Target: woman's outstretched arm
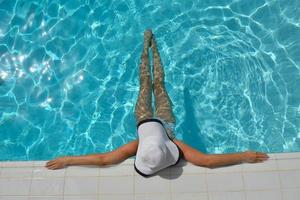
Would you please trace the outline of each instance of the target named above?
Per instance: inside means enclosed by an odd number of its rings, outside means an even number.
[[[209,155],[202,153],[201,152],[178,140],[174,140],[174,141],[179,147],[182,151],[184,155],[184,159],[189,162],[190,162],[195,165],[211,168],[213,168],[230,165],[238,164],[247,162],[248,163],[253,163],[262,162],[268,159],[269,158],[267,154],[259,152],[246,151],[246,152],[227,154],[213,154]]]
[[[138,144],[138,140],[135,140],[128,143],[113,151],[107,153],[99,154],[92,154],[80,156],[72,156],[60,157],[50,161],[46,163],[46,167],[49,169],[59,169],[69,165],[96,165],[101,166],[115,164],[119,163],[136,154]]]

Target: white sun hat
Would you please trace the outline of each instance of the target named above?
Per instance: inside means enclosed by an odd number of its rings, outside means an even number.
[[[168,136],[163,124],[160,120],[156,119],[147,119],[140,122],[137,127],[138,131],[139,142],[134,165],[136,171],[141,175],[146,177],[152,175],[160,170],[173,165],[177,164],[180,159],[180,151],[178,147]]]

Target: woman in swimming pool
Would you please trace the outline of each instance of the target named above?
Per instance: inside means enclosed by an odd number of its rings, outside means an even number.
[[[162,169],[177,163],[181,158],[195,165],[211,168],[242,163],[253,163],[262,162],[268,159],[267,154],[259,152],[248,151],[244,152],[227,154],[216,154],[208,155],[201,152],[176,139],[173,133],[173,129],[175,122],[175,118],[172,112],[171,102],[164,86],[164,73],[156,43],[154,36],[150,29],[144,32],[144,46],[141,58],[140,71],[140,89],[138,98],[135,109],[136,120],[138,123],[138,139],[130,142],[113,151],[100,154],[94,154],[79,156],[69,156],[57,158],[46,163],[47,169],[58,169],[70,165],[95,165],[102,166],[116,164],[121,162],[130,157],[136,155],[135,168],[138,173],[144,176],[152,175]],[[149,48],[152,48],[153,54],[153,62],[154,66],[153,71],[154,76],[153,85],[151,81],[149,60],[148,56]],[[156,109],[154,118],[151,104],[152,86],[155,98]]]

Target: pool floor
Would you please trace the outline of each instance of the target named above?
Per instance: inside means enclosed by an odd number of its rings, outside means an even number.
[[[0,162],[0,200],[27,200],[31,199],[64,200],[68,199],[101,200],[109,199],[136,200],[156,199],[157,200],[222,200],[226,199],[235,200],[255,200],[262,199],[266,200],[270,199],[275,200],[297,200],[300,195],[300,153],[283,153],[279,154],[270,154],[270,159],[264,163],[254,164],[244,164],[214,169],[209,169],[195,166],[181,161],[176,167],[167,168],[156,176],[149,178],[145,178],[137,174],[133,168],[133,159],[130,159],[118,165],[106,167],[80,166],[74,166],[59,170],[47,170],[44,166],[46,161],[22,162]]]

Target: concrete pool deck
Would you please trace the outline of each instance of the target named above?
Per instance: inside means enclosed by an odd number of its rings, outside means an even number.
[[[59,170],[49,170],[44,167],[46,161],[20,162],[0,162],[0,200],[80,200],[144,200],[148,199],[163,200],[261,200],[298,200],[300,195],[300,153],[281,153],[279,154],[270,154],[270,159],[264,163],[254,164],[244,164],[214,169],[209,169],[195,166],[185,162],[180,162],[177,166],[166,169],[155,176],[150,178],[144,178],[135,172],[133,166],[133,159],[127,160],[119,165],[107,167],[79,166],[72,166]]]

